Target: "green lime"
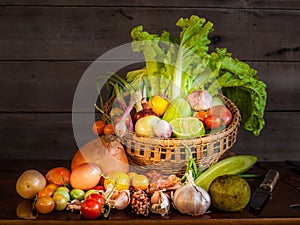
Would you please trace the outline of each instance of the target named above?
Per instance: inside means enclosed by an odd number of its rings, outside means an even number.
[[[171,121],[170,124],[171,125],[173,134],[178,138],[192,138],[200,136],[205,134],[205,128],[203,124],[198,118],[192,117],[181,117],[183,118],[178,118]]]

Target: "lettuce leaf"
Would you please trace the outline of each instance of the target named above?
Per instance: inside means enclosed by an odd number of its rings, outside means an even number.
[[[216,49],[216,52],[211,53],[211,66],[218,71],[218,78],[208,87],[208,91],[212,93],[217,90],[215,86],[221,87],[224,95],[237,105],[241,114],[243,124],[245,129],[252,132],[257,136],[259,135],[265,124],[264,118],[263,118],[266,105],[267,92],[266,91],[266,84],[259,80],[257,76],[257,71],[252,68],[247,64],[231,57],[231,53],[227,53],[226,49]]]

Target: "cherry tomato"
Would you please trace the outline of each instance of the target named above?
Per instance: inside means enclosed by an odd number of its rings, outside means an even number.
[[[102,209],[102,205],[98,202],[98,200],[91,198],[87,199],[81,204],[81,212],[84,218],[89,219],[94,219],[98,218],[101,214]]]
[[[60,194],[55,194],[57,195],[53,196],[53,199],[55,203],[55,210],[60,211],[64,210],[67,206],[68,202],[68,200],[64,195]]]
[[[35,204],[36,209],[39,213],[43,214],[47,214],[51,212],[55,207],[55,203],[52,197],[48,196],[44,196],[42,197],[37,199],[36,203]]]
[[[92,189],[100,191],[105,191],[105,188],[103,186],[97,185],[99,186],[96,186]]]
[[[58,187],[53,196],[54,197],[59,194],[60,194],[66,197],[67,201],[70,201],[70,197],[69,190],[67,187]]]
[[[114,133],[114,128],[112,124],[113,123],[109,123],[105,125],[103,132],[105,135],[113,135]]]
[[[230,123],[232,119],[232,113],[225,107],[227,106],[221,105],[216,105],[218,106],[211,107],[208,111],[208,115],[216,115],[220,117],[222,121],[222,123],[226,126],[228,126]]]
[[[58,185],[52,184],[47,184],[47,188],[52,189],[50,190],[56,191],[56,190],[58,187]]]
[[[47,185],[47,186],[40,191],[38,193],[38,198],[44,197],[45,196],[49,196],[51,197],[54,193],[55,191],[52,189]]]
[[[205,111],[201,110],[202,111],[199,111],[195,113],[195,117],[198,118],[201,122],[205,122],[204,121],[208,115],[209,114]]]
[[[80,201],[84,199],[85,192],[81,189],[72,189],[70,193],[70,197],[71,199],[75,199],[80,200]]]
[[[216,115],[211,115],[207,116],[207,117],[204,122],[206,127],[209,129],[213,130],[215,129],[219,129],[221,127],[222,121],[220,117]]]
[[[90,194],[87,198],[88,199],[94,199],[98,201],[100,204],[102,208],[102,204],[103,205],[105,201],[103,196],[99,193],[94,193]]]
[[[67,185],[65,184],[69,185],[70,183],[70,173],[69,169],[68,169],[64,167],[57,167],[50,169],[45,176],[48,183],[54,184],[58,186]]]
[[[106,125],[104,121],[100,120],[96,121],[95,121],[92,127],[92,130],[94,134],[99,136],[103,134],[103,132],[105,125]]]

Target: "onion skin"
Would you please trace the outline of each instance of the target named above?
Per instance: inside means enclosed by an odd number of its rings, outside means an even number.
[[[78,150],[75,154],[72,159],[71,168],[73,170],[80,165],[84,163],[93,163],[97,164],[105,175],[113,171],[121,171],[127,173],[129,169],[128,159],[123,147],[119,140],[113,135],[105,135],[95,139],[87,143]]]
[[[195,90],[197,91],[193,91],[192,93],[188,95],[187,100],[193,109],[197,111],[206,110],[210,108],[212,104],[212,97],[207,91],[203,90]]]
[[[167,138],[171,137],[172,133],[172,128],[171,126],[167,121],[163,120],[159,120],[153,127],[154,133],[155,136],[163,138]]]

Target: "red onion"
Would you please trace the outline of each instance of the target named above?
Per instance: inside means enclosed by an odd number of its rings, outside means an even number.
[[[139,119],[149,115],[158,116],[149,106],[146,99],[144,97],[141,101],[141,104],[143,109],[137,112],[134,116],[134,123],[136,123]]]

